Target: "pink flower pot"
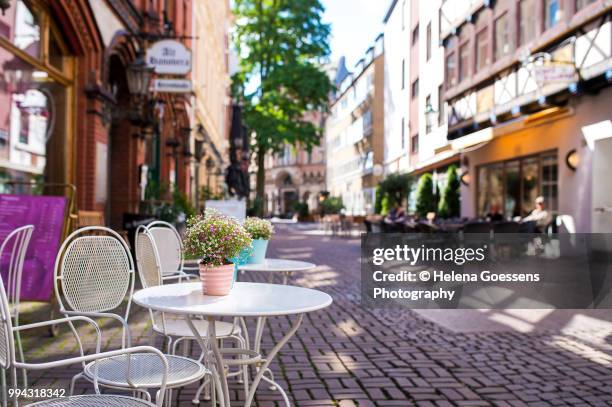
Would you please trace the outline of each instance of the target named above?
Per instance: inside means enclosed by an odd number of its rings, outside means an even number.
[[[234,265],[232,264],[211,267],[200,263],[199,270],[204,295],[219,296],[228,295],[231,289],[233,280],[234,270]]]

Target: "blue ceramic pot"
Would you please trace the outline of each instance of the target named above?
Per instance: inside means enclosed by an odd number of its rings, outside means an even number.
[[[247,261],[247,264],[263,263],[265,259],[269,240],[259,239],[252,239],[252,252],[250,256]]]
[[[239,255],[234,258],[228,260],[235,264],[234,270],[234,274],[233,278],[232,287],[233,289],[233,285],[237,280],[238,267],[241,265],[247,264],[251,254],[252,250],[253,250],[251,246],[249,246],[242,250],[242,251]]]

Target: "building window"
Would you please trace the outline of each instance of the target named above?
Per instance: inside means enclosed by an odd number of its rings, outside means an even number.
[[[401,20],[402,30],[406,29],[405,28],[405,16],[406,2],[405,0],[402,2],[401,13]]]
[[[419,146],[418,145],[418,132],[416,135],[412,136],[411,141],[411,153],[413,154],[417,154]]]
[[[412,99],[415,99],[417,96],[418,98],[419,87],[419,83],[418,78],[412,82],[411,89],[411,95]]]
[[[402,59],[401,72],[401,89],[405,89],[405,59]]]
[[[446,119],[445,105],[444,100],[444,94],[443,85],[438,86],[438,125],[441,126],[445,123]]]
[[[559,6],[559,0],[545,0],[545,22],[546,30],[556,25],[560,18],[561,14],[561,10]]]
[[[467,42],[461,46],[459,50],[459,82],[461,82],[469,76],[469,63],[470,59],[469,54],[469,42]]]
[[[419,37],[419,25],[417,24],[413,30],[412,33],[412,46],[414,46],[417,44]]]
[[[456,69],[455,54],[453,51],[452,53],[448,54],[446,61],[446,77],[447,83],[451,85],[452,86],[456,84],[456,73],[455,75]]]
[[[576,0],[576,10],[579,10],[587,6],[596,2],[596,0]]]
[[[511,45],[510,26],[509,22],[508,13],[505,13],[499,17],[495,21],[495,59],[496,61],[509,54],[511,49]]]
[[[432,114],[427,114],[426,112],[426,134],[430,133],[432,129],[433,125]],[[425,109],[427,112],[428,108],[430,110],[434,107],[431,103],[431,95],[426,96],[425,105]]]
[[[477,33],[476,40],[476,70],[478,71],[485,68],[490,62],[489,59],[489,41],[488,30],[486,27]]]
[[[485,165],[478,168],[477,192],[478,196],[477,203],[478,216],[484,216],[499,213],[503,215],[506,220],[518,216],[527,216],[534,208],[534,200],[540,195],[544,197],[547,209],[554,212],[558,211],[558,169],[556,152],[549,152],[538,155],[526,157]]]
[[[536,8],[536,0],[522,0],[520,3],[520,18],[519,41],[521,45],[526,44],[535,38],[536,34],[536,16],[534,11]]]
[[[426,62],[427,60],[428,62],[431,57],[432,47],[432,39],[431,22],[429,22],[426,29],[426,42],[427,40],[426,47]]]
[[[403,117],[401,120],[401,150],[403,151],[405,148],[405,120]]]

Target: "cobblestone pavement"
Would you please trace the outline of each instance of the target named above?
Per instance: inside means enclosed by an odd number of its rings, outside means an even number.
[[[324,290],[335,299],[330,308],[307,315],[298,333],[281,352],[272,368],[278,380],[287,390],[295,406],[490,406],[582,406],[612,406],[612,337],[609,330],[604,330],[588,316],[578,320],[592,323],[574,323],[569,329],[538,329],[522,332],[510,329],[462,332],[449,329],[415,312],[406,310],[367,310],[360,306],[359,240],[355,238],[335,238],[297,232],[295,228],[282,227],[271,243],[269,256],[311,261],[319,265],[316,270],[292,276],[289,283]],[[28,358],[39,360],[75,352],[74,342],[68,331],[64,328],[56,340],[47,337],[44,330],[31,333],[24,340]],[[31,373],[29,378],[35,387],[67,387],[70,377],[79,370],[75,368]],[[137,344],[148,344],[149,338],[147,314],[136,306],[129,320]],[[289,318],[270,318],[262,347],[268,350],[289,326]],[[258,406],[282,406],[280,394],[261,384],[256,400]],[[103,325],[105,347],[117,347],[120,342],[120,332],[110,321]],[[195,384],[175,393],[174,405],[188,406],[196,388]],[[232,400],[244,400],[240,385],[231,379]],[[81,381],[78,386],[78,392],[91,392],[91,385]],[[241,279],[260,281],[264,276],[250,273]],[[31,320],[41,314],[35,312],[25,316]]]

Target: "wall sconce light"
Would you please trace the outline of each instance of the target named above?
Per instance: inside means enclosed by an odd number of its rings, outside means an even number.
[[[467,170],[463,172],[460,178],[460,180],[463,185],[468,186],[470,185],[471,177],[469,171],[468,172]]]
[[[576,149],[571,149],[567,154],[565,159],[567,167],[573,171],[577,171],[576,170],[580,162],[580,157]]]

